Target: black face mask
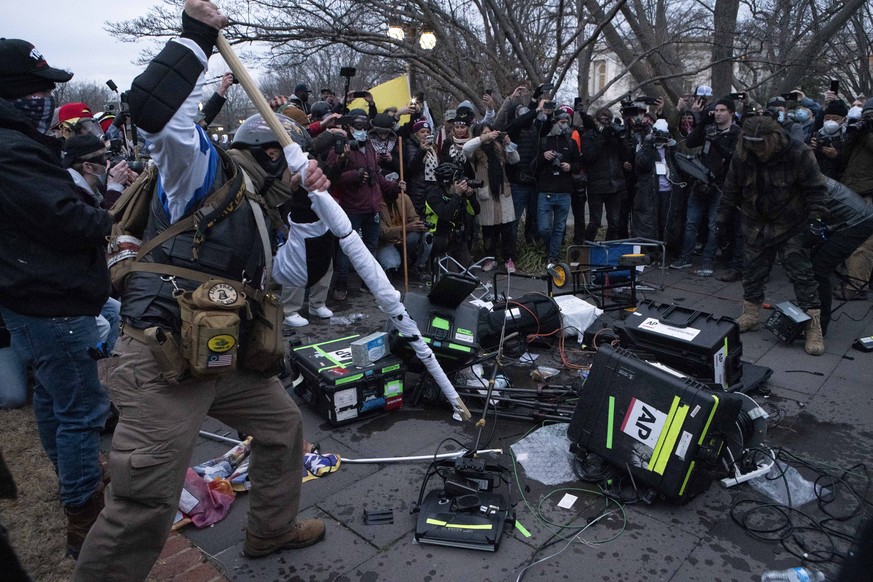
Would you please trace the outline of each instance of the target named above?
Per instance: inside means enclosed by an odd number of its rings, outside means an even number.
[[[269,176],[280,177],[287,167],[287,162],[284,156],[280,156],[275,160],[271,159],[262,147],[255,146],[250,148],[251,153],[257,162],[265,171]]]

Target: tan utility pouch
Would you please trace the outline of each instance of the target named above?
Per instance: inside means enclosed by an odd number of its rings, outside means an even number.
[[[171,384],[177,384],[188,375],[189,368],[188,363],[182,356],[180,348],[173,335],[166,333],[161,327],[152,327],[141,331],[143,335],[140,339],[146,344],[159,367],[164,380]],[[125,329],[125,334],[138,331]],[[132,336],[136,338],[137,334]]]
[[[182,340],[181,353],[188,362],[191,373],[197,377],[212,376],[234,371],[237,367],[238,351],[240,339],[240,312],[247,304],[245,295],[236,285],[224,280],[210,280],[190,292],[179,293],[176,297],[181,309],[181,336]]]
[[[243,351],[241,364],[243,368],[260,372],[276,372],[280,360],[285,356],[285,348],[281,331],[284,317],[283,309],[281,304],[274,295],[267,293],[259,303],[252,305],[253,311],[253,317]]]

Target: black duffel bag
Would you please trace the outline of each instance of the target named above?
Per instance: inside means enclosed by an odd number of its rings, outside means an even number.
[[[507,336],[514,332],[518,332],[521,337],[533,334],[552,334],[561,328],[560,309],[553,299],[539,293],[530,293],[504,303],[495,303],[492,311],[481,310],[479,316],[479,343],[482,348],[491,349],[498,346],[505,319]]]

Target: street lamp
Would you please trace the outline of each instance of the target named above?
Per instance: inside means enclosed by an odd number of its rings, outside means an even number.
[[[422,49],[427,50],[431,50],[435,48],[437,40],[433,32],[425,30],[423,31],[419,40],[419,44]]]
[[[405,33],[403,27],[396,23],[389,23],[388,27],[387,36],[392,39],[399,41],[405,40]]]
[[[432,50],[435,48],[437,41],[435,34],[430,30],[422,28],[420,29],[413,24],[394,21],[388,23],[387,36],[393,40],[400,42],[404,41],[408,34],[412,40],[418,35],[419,45],[422,50]],[[412,62],[407,59],[406,66],[410,88],[415,88],[415,71]]]

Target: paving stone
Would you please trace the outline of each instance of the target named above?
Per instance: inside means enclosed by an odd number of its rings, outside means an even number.
[[[670,580],[685,559],[698,543],[699,537],[658,521],[633,509],[629,509],[627,524],[621,534],[622,520],[617,513],[580,535],[589,541],[603,540],[621,533],[615,540],[595,546],[573,543],[558,555],[528,569],[524,577],[524,581],[590,580],[620,582],[635,580]],[[538,559],[549,557],[568,545],[563,542],[553,545],[537,554]],[[504,582],[513,582],[517,576],[517,570],[505,578]]]
[[[820,356],[811,356],[805,353],[800,341],[790,345],[779,344],[758,360],[757,364],[769,367],[775,371],[768,382],[772,386],[779,386],[812,395],[817,392],[826,379],[834,370],[840,362],[842,358],[833,354],[826,353]]]
[[[243,540],[236,545],[216,555],[214,559],[222,565],[229,579],[235,581],[318,581],[337,580],[346,573],[356,568],[377,554],[377,549],[338,522],[323,513],[309,510],[300,515],[304,519],[318,517],[326,520],[326,540],[303,549],[282,551],[263,558],[249,559],[242,554]]]

